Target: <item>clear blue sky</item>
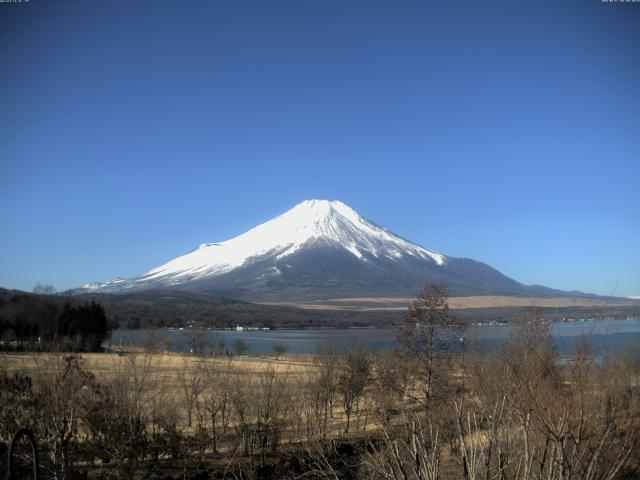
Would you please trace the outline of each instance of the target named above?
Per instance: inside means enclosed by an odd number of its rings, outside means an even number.
[[[599,0],[414,2],[338,1],[34,1],[0,4],[0,286],[30,290],[38,280],[62,289],[142,272],[206,242],[226,240],[308,198],[340,199],[369,218],[403,236],[442,253],[479,259],[524,283],[609,294],[619,278],[618,295],[640,295],[640,4],[608,4]]]

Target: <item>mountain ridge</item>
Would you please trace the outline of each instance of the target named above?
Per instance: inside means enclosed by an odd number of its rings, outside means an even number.
[[[130,279],[116,278],[107,282],[87,284],[76,292],[120,293],[143,290],[168,288],[202,292],[215,291],[234,297],[262,301],[370,295],[412,295],[427,281],[443,282],[453,295],[481,295],[546,296],[587,295],[580,292],[565,292],[541,286],[528,286],[508,277],[485,263],[471,259],[447,256],[412,242],[371,221],[340,201],[314,199],[304,201],[278,216],[226,241],[202,243],[195,249]]]

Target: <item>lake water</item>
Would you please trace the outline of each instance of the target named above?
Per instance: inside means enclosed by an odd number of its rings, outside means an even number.
[[[233,344],[238,338],[247,344],[251,354],[272,354],[275,345],[283,345],[288,352],[296,354],[317,353],[329,347],[341,352],[351,347],[371,349],[394,348],[398,345],[395,336],[395,329],[389,328],[371,329],[347,329],[240,331],[199,331],[158,329],[149,331],[115,330],[112,334],[111,345],[141,345],[148,341],[151,333],[153,342],[177,352],[190,352],[195,334],[201,345],[213,345],[222,343],[227,350],[233,351]],[[577,345],[588,339],[593,355],[602,355],[614,352],[630,345],[640,348],[640,321],[636,319],[610,319],[555,323],[551,324],[550,330],[559,353],[565,355],[572,353]],[[478,349],[496,349],[509,338],[512,328],[508,325],[469,326],[457,336],[465,338],[465,348],[469,350]]]

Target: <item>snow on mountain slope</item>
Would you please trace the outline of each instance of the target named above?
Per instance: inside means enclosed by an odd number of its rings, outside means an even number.
[[[135,278],[128,280],[119,278],[102,284],[86,284],[83,289],[94,291],[118,291],[151,286],[169,286],[219,276],[266,257],[281,260],[317,242],[322,242],[345,250],[362,262],[368,262],[370,258],[383,258],[394,261],[413,257],[440,267],[446,263],[447,257],[407,241],[366,219],[342,202],[323,200],[307,200],[281,215],[254,228],[239,236],[220,243],[204,243],[195,250],[148,271]]]

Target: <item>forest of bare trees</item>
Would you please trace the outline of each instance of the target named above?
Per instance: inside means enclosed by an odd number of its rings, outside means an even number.
[[[487,352],[462,351],[443,348],[445,337],[458,335],[446,307],[446,292],[440,285],[427,285],[411,306],[405,323],[397,330],[401,349],[375,352],[352,349],[342,355],[330,350],[302,358],[291,357],[279,348],[273,358],[230,357],[213,350],[185,355],[168,354],[153,347],[99,354],[6,354],[0,366],[0,469],[6,470],[6,448],[13,433],[24,425],[33,431],[39,445],[41,478],[63,480],[86,478],[116,479],[297,478],[324,479],[462,479],[507,480],[631,479],[640,477],[640,355],[637,344],[606,358],[590,355],[588,341],[570,357],[558,357],[546,326],[533,315],[513,331],[512,338],[499,350]],[[27,472],[26,449],[18,450],[18,472]]]

